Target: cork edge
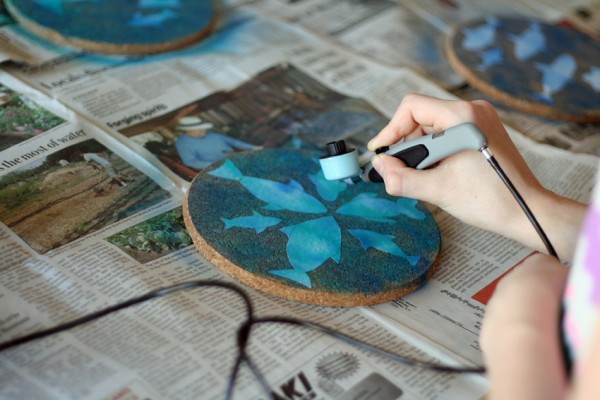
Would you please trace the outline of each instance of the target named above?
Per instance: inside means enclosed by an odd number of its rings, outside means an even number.
[[[534,103],[520,99],[500,90],[494,86],[477,77],[468,66],[461,61],[454,50],[453,41],[457,32],[457,28],[454,28],[447,38],[445,47],[448,60],[454,69],[467,80],[468,83],[493,98],[511,107],[516,108],[521,111],[553,119],[558,119],[569,122],[580,123],[596,123],[600,122],[600,110],[596,111],[590,111],[580,114],[575,114],[565,113],[556,108],[538,103]]]
[[[144,55],[152,54],[170,51],[185,47],[202,39],[207,36],[213,31],[217,21],[216,13],[208,24],[203,30],[174,41],[164,42],[153,44],[140,44],[132,43],[116,44],[105,42],[94,41],[71,37],[61,34],[55,30],[45,27],[35,22],[24,15],[8,0],[4,3],[9,12],[23,27],[45,39],[63,45],[86,51],[101,53],[127,55],[133,55],[137,54]]]
[[[220,270],[247,286],[267,294],[297,302],[322,306],[345,307],[365,306],[383,303],[400,298],[414,291],[423,285],[435,272],[439,265],[439,255],[429,268],[424,279],[420,276],[412,285],[409,281],[407,287],[371,295],[361,294],[340,294],[292,287],[269,279],[257,276],[249,272],[228,260],[207,243],[197,231],[190,214],[188,206],[189,190],[185,194],[183,206],[183,214],[184,222],[196,248],[210,262]]]

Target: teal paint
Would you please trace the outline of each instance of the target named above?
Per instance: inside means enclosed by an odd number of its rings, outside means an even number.
[[[543,115],[573,120],[590,122],[599,118],[600,106],[600,74],[596,72],[600,67],[600,47],[594,39],[574,29],[521,17],[493,17],[472,21],[458,28],[451,39],[451,47],[457,59],[469,72],[477,82],[481,82],[498,92],[491,96],[506,99],[507,96],[518,104],[526,104],[530,107],[543,107],[546,111]],[[529,112],[534,112],[534,108],[527,108]]]
[[[203,0],[138,0],[134,1],[114,0],[6,0],[9,11],[14,10],[37,25],[54,31],[66,37],[76,39],[106,44],[121,45],[128,44],[151,45],[178,41],[197,34],[207,28],[216,15],[211,1]]]
[[[392,197],[386,194],[384,186],[380,184],[333,182],[334,190],[322,190],[328,184],[321,175],[316,152],[281,148],[239,153],[201,173],[193,182],[188,192],[188,210],[195,229],[207,244],[232,263],[253,274],[291,287],[345,294],[374,294],[418,286],[424,282],[440,250],[440,233],[435,221],[424,205],[416,200]],[[223,221],[255,215],[237,227],[225,225]],[[264,218],[270,218],[268,224],[263,223]],[[285,197],[286,201],[274,200]]]

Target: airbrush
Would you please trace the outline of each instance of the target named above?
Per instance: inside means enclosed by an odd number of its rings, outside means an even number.
[[[481,151],[485,155],[488,151],[486,138],[476,125],[469,123],[464,123],[439,132],[416,139],[401,142],[394,145],[380,148],[375,151],[376,154],[386,154],[400,159],[409,167],[420,169],[426,168],[445,158],[462,151],[469,150]],[[353,181],[362,180],[368,182],[383,182],[382,178],[373,167],[370,161],[361,166],[357,150],[353,148],[347,148],[344,140],[327,143],[326,148],[327,154],[320,158],[321,167],[326,179],[330,180],[349,179]]]

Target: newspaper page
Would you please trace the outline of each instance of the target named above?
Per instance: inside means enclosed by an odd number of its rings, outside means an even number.
[[[464,81],[452,69],[444,56],[444,43],[442,31],[415,12],[407,5],[392,1],[365,2],[316,0],[297,2],[291,2],[283,0],[268,0],[257,4],[266,13],[299,25],[333,43],[337,43],[357,53],[389,66],[410,67],[445,87],[455,87]]]
[[[399,4],[403,4],[412,9],[424,19],[429,21],[440,29],[449,33],[454,26],[462,24],[474,19],[479,19],[488,17],[494,15],[519,15],[526,17],[538,18],[542,20],[554,21],[560,18],[561,14],[556,8],[549,7],[538,1],[528,2],[521,2],[513,0],[507,0],[491,2],[483,0],[460,0],[442,1],[434,0],[412,1],[398,0]]]
[[[18,140],[2,152],[1,181],[5,189],[2,205],[2,247],[5,261],[2,283],[2,314],[2,337],[6,339],[54,325],[163,286],[193,279],[227,279],[196,252],[181,222],[181,190],[135,149],[134,142],[98,122],[97,116],[73,111],[63,99],[47,97],[5,74],[5,90],[11,94],[5,110],[35,113],[35,118],[8,121],[16,136]],[[170,300],[152,302],[76,330],[7,352],[0,365],[1,395],[12,398],[58,398],[101,399],[130,397],[169,398],[223,398],[236,349],[236,328],[243,319],[243,309],[237,297],[212,291],[202,290],[198,299],[193,293],[179,295]],[[301,392],[312,398],[356,398],[366,393],[387,398],[480,398],[488,388],[484,377],[438,374],[400,365],[319,334],[272,325],[258,330],[249,352],[268,381],[272,398],[294,398]],[[253,98],[257,82],[296,82],[285,98],[296,98],[299,105],[310,100],[302,84],[321,94],[331,90],[315,77],[328,78],[334,87],[365,95],[392,73],[366,81],[365,66],[343,53],[305,43],[242,69],[243,62],[233,70],[241,83],[232,88]],[[443,352],[427,353],[412,344],[412,332],[372,319],[367,308],[337,309],[294,304],[251,291],[259,315],[289,315],[324,324],[358,338],[417,359],[457,364],[452,355]],[[243,369],[236,387],[237,398],[266,398],[265,393],[250,373]],[[381,115],[360,126],[376,131],[385,120]],[[206,76],[199,83],[217,89],[225,85]],[[296,60],[298,68],[281,63],[285,55]],[[355,128],[349,127],[334,135],[351,136]],[[168,112],[181,113],[176,98]],[[89,94],[94,86],[88,81],[82,91]],[[362,104],[371,114],[380,115],[373,107]],[[265,70],[260,62],[276,60]],[[103,87],[104,79],[94,82],[98,91]],[[40,113],[48,122],[36,125]],[[202,100],[209,89],[195,93]],[[210,111],[203,103],[198,109]]]
[[[194,249],[181,221],[182,189],[203,166],[187,164],[176,148],[178,120],[187,116],[209,121],[228,135],[257,148],[304,142],[318,145],[342,137],[363,150],[367,141],[385,125],[405,93],[416,91],[447,98],[454,97],[410,70],[385,67],[279,21],[259,17],[245,7],[230,14],[209,41],[176,54],[135,59],[82,56],[38,68],[9,68],[2,81],[17,105],[43,114],[43,126],[15,118],[7,131],[18,139],[2,153],[0,213],[3,266],[0,312],[1,338],[5,340],[81,316],[160,287],[197,279],[231,280],[216,270]],[[158,299],[65,333],[3,353],[0,363],[0,397],[103,399],[138,398],[223,398],[236,354],[236,330],[245,315],[241,299],[220,289],[205,288]],[[480,364],[477,334],[491,284],[531,251],[482,231],[475,231],[434,209],[443,239],[440,267],[431,282],[409,296],[385,305],[344,309],[311,306],[288,302],[249,290],[259,315],[289,315],[328,326],[410,357],[456,365]],[[484,376],[431,373],[398,364],[312,331],[276,325],[257,327],[248,351],[268,383],[270,394],[264,392],[248,368],[243,368],[236,385],[236,398],[263,398],[386,399],[482,398],[488,388]],[[595,159],[536,146],[515,132],[515,140],[544,183],[561,193],[585,200],[595,172]],[[25,140],[17,135],[31,133]]]

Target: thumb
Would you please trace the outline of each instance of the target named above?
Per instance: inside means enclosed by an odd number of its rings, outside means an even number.
[[[432,184],[429,171],[416,169],[408,167],[400,159],[384,154],[377,154],[371,161],[373,168],[380,174],[384,181],[387,193],[394,196],[408,197],[433,203],[436,196],[433,191],[437,185]]]

